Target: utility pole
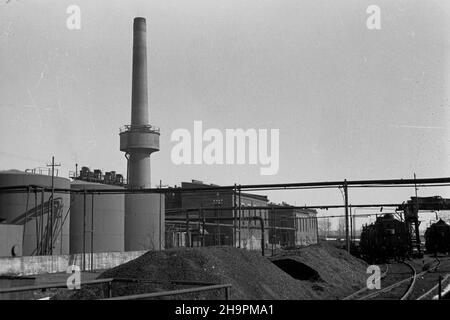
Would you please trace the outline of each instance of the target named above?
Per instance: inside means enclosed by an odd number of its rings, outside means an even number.
[[[352,209],[350,204],[349,215],[350,231],[350,244],[354,243],[353,242],[353,222]]]
[[[159,186],[157,186],[160,190],[160,194],[159,213],[159,249],[161,252],[162,248],[162,242],[165,238],[165,233],[163,236],[162,231],[163,222],[162,219],[162,194],[161,190],[163,187],[168,188],[171,186],[169,185],[164,185],[163,186],[162,181],[160,178],[160,181]]]
[[[349,227],[349,216],[348,197],[348,191],[347,180],[344,180],[344,185],[343,187],[344,191],[344,195],[345,215],[345,224],[346,242],[346,246],[347,252],[350,252],[350,246]]]
[[[162,235],[162,225],[161,227],[162,221],[162,208],[161,210],[162,202],[162,194],[160,191],[159,213],[159,249],[161,252],[162,248],[162,243],[161,245],[162,239],[161,240]],[[159,189],[162,189],[162,180],[160,179]]]
[[[215,208],[216,206],[215,212],[216,210],[217,227],[216,234],[217,238],[217,242],[220,247],[221,243],[220,220],[219,208],[222,204],[223,203],[223,199],[219,198],[220,194],[218,192],[216,195],[217,199],[213,199],[213,203]]]
[[[233,224],[233,247],[239,247],[240,249],[240,244],[241,243],[237,244],[237,211],[236,209],[237,205],[237,201],[236,197],[237,197],[236,187],[236,183],[234,184],[233,197],[233,215],[234,219]]]
[[[52,189],[50,203],[51,207],[50,214],[50,255],[54,254],[53,253],[53,230],[54,202],[54,171],[55,167],[59,167],[62,165],[60,164],[55,164],[54,160],[54,156],[52,156],[52,162],[51,164],[47,164],[47,167],[51,167],[52,178],[51,183],[51,187]],[[62,228],[61,231],[62,233]]]
[[[415,197],[417,198],[418,192],[418,190],[416,180],[416,173],[414,173],[414,179],[415,183],[414,181],[415,191]],[[416,204],[417,202],[417,201],[416,199]]]
[[[419,226],[418,215],[419,211],[418,196],[418,190],[416,180],[416,173],[414,173],[414,180],[415,196],[414,215],[414,222],[413,220],[414,225],[416,242],[416,246],[419,254],[421,254],[421,250],[420,245],[421,242],[420,237]]]

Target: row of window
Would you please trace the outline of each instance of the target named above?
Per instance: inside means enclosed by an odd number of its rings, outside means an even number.
[[[317,228],[317,219],[315,218],[296,218],[295,221],[295,227],[298,231],[303,232],[305,232],[318,229]]]

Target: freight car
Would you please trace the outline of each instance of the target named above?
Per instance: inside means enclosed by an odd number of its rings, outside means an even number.
[[[370,263],[376,263],[385,262],[390,259],[402,260],[407,257],[411,249],[411,240],[410,233],[407,226],[404,222],[398,220],[391,214],[386,214],[383,216],[377,218],[376,222],[370,225],[364,226],[361,235],[360,247],[361,257]]]
[[[435,254],[440,253],[450,253],[450,225],[449,225],[441,219],[439,221],[433,224],[426,230],[425,234],[425,238],[426,242],[425,245],[427,253],[431,253]]]

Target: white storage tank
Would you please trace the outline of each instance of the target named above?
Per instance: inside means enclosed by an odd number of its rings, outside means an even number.
[[[42,187],[51,188],[52,184],[52,179],[51,175],[44,175],[24,172],[17,170],[10,170],[8,171],[0,171],[0,188],[23,186],[30,186],[29,191],[0,191],[0,219],[5,223],[12,224],[23,225],[23,242],[22,255],[27,256],[33,255],[66,254],[69,252],[70,196],[70,192],[60,192],[54,194],[53,205],[53,219],[51,219],[51,191],[42,192],[38,186]],[[58,189],[65,189],[70,190],[70,180],[65,178],[58,177],[54,177],[54,187]]]
[[[124,252],[124,194],[119,193],[107,194],[86,194],[86,201],[83,193],[76,193],[72,192],[71,216],[70,227],[70,254],[84,253],[97,252]],[[71,183],[71,190],[96,189],[114,189],[123,190],[123,187],[105,184],[93,183],[76,180]]]

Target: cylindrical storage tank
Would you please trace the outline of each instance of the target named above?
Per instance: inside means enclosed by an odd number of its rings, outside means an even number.
[[[29,186],[29,191],[7,191],[3,189],[0,193],[0,220],[5,220],[4,223],[23,225],[23,243],[22,254],[25,256],[35,255],[64,254],[68,254],[69,250],[70,199],[70,180],[65,178],[57,177],[53,177],[54,188],[59,189],[66,189],[68,192],[58,192],[54,194],[53,201],[51,201],[51,190],[44,191],[41,187],[51,188],[52,184],[52,176],[29,173],[16,170],[0,171],[0,188],[23,186]],[[52,206],[53,202],[53,218],[51,218]]]
[[[71,209],[70,234],[70,253],[113,252],[124,252],[124,193],[100,194],[85,193],[72,192],[71,196],[72,200]],[[95,189],[101,191],[103,189],[114,189],[123,190],[124,188],[118,186],[86,182],[74,180],[71,184],[71,190]]]
[[[130,193],[125,195],[125,251],[154,250],[159,250],[164,249],[165,245],[165,196],[162,194]]]

